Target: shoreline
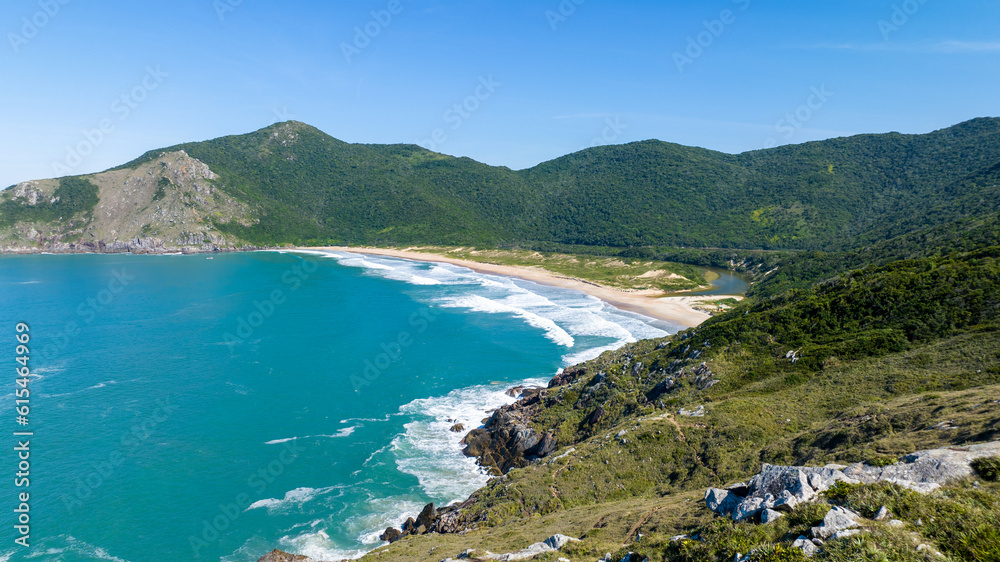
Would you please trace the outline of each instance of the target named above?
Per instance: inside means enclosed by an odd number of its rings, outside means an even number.
[[[696,327],[712,316],[693,307],[695,303],[711,299],[727,298],[727,295],[697,296],[657,296],[663,293],[646,291],[631,293],[622,291],[592,282],[566,277],[538,268],[491,264],[450,257],[441,254],[380,248],[329,246],[295,247],[284,251],[331,251],[398,258],[421,262],[444,263],[466,267],[477,272],[518,278],[542,284],[581,291],[619,309],[637,313],[684,328]],[[732,295],[736,298],[743,298],[739,295]]]

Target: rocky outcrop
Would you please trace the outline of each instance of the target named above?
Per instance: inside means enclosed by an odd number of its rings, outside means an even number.
[[[582,367],[577,367],[562,371],[551,379],[547,386],[550,389],[571,384],[586,374],[586,368]]]
[[[705,494],[706,507],[717,515],[730,517],[735,521],[751,520],[767,524],[794,510],[798,504],[814,500],[838,481],[854,484],[888,482],[922,493],[932,492],[948,481],[973,476],[973,470],[970,465],[975,459],[1000,455],[1000,441],[976,445],[920,451],[905,456],[897,463],[882,467],[858,463],[849,466],[829,465],[822,467],[796,467],[764,464],[760,472],[747,482],[734,484],[724,489],[710,487]],[[811,537],[800,536],[791,544],[808,557],[815,555],[825,541],[846,538],[861,532],[867,523],[861,515],[844,507],[834,506],[828,510],[821,524],[811,529]],[[886,521],[889,526],[897,527],[905,524],[892,518],[888,509],[883,505],[875,515],[874,521]]]
[[[891,482],[918,492],[925,493],[935,490],[949,480],[964,478],[973,475],[971,464],[973,460],[984,457],[1000,455],[1000,441],[961,447],[953,447],[920,451],[905,456],[897,463],[882,468],[859,463],[847,467],[842,471],[845,475],[864,483],[872,483],[882,481]]]
[[[258,562],[319,562],[311,558],[305,556],[292,554],[276,549],[258,559]]]
[[[392,543],[406,536],[434,533],[448,534],[462,532],[466,527],[467,522],[463,519],[460,509],[467,506],[467,503],[451,505],[435,509],[434,503],[430,503],[426,505],[416,519],[410,517],[402,524],[400,530],[390,526],[379,536],[380,540]]]
[[[521,391],[521,397],[517,402],[497,409],[487,420],[483,427],[472,430],[462,440],[464,455],[477,458],[480,465],[487,468],[495,475],[501,475],[513,468],[523,467],[533,460],[550,454],[557,446],[554,434],[539,435],[530,425],[530,419],[537,410],[547,389],[528,388]]]
[[[836,482],[863,483],[890,482],[921,493],[933,491],[947,481],[972,475],[971,462],[977,458],[1000,455],[1000,441],[958,448],[947,448],[921,451],[907,455],[893,465],[878,467],[859,462],[850,466],[830,465],[823,467],[793,467],[764,464],[760,472],[746,483],[740,483],[724,489],[710,488],[705,495],[706,506],[715,513],[740,521],[753,518],[759,520],[763,512],[768,509],[780,512],[790,512],[799,503],[811,501]]]
[[[470,559],[481,560],[514,561],[529,559],[545,553],[558,551],[569,542],[576,542],[580,540],[560,534],[556,534],[540,542],[534,543],[524,549],[512,553],[496,554],[486,551],[481,553],[470,549],[458,557],[458,559],[450,558],[444,560],[441,562],[457,562]]]

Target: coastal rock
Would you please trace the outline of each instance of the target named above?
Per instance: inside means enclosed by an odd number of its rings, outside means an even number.
[[[454,432],[459,433],[465,430],[465,426],[461,423],[457,423],[451,427],[450,431]]]
[[[586,369],[581,367],[582,368],[573,368],[565,370],[552,378],[548,384],[549,389],[561,386],[567,386],[586,374]]]
[[[258,562],[317,562],[313,559],[305,556],[292,554],[276,549],[258,559]]]
[[[472,430],[462,440],[464,455],[477,458],[480,465],[490,469],[496,475],[504,474],[511,469],[525,466],[532,460],[546,456],[553,451],[556,445],[554,436],[540,436],[530,425],[531,415],[540,407],[541,395],[546,389],[528,388],[523,391],[519,400],[515,403],[498,408],[486,421],[483,427]]]
[[[401,531],[392,527],[387,527],[383,533],[379,537],[380,540],[392,543],[400,539],[403,535]]]
[[[417,517],[416,522],[417,528],[423,527],[425,529],[430,529],[437,520],[438,519],[438,515],[433,503],[428,503]],[[421,532],[417,534],[424,534]]]

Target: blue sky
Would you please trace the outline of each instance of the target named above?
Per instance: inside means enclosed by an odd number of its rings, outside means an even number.
[[[5,0],[0,7],[0,92],[3,133],[0,143],[0,187],[31,179],[103,170],[133,158],[152,148],[252,131],[286,118],[307,122],[344,141],[370,143],[417,143],[438,151],[520,169],[596,143],[622,143],[652,138],[730,152],[866,132],[924,133],[975,117],[1000,115],[1000,0],[714,0],[710,1],[548,0],[370,0],[348,1],[181,0],[161,1]]]

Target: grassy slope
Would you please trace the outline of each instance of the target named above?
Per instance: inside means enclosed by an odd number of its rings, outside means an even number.
[[[554,430],[562,447],[551,457],[497,479],[476,494],[470,512],[481,528],[461,537],[409,537],[369,559],[414,560],[455,555],[467,548],[513,551],[558,531],[585,539],[559,555],[575,560],[592,560],[633,540],[635,533],[647,535],[636,548],[659,560],[731,559],[737,550],[784,541],[790,525],[808,526],[809,510],[769,530],[712,521],[699,500],[704,488],[747,478],[764,462],[793,464],[882,460],[915,450],[1000,438],[1000,352],[996,308],[1000,295],[994,248],[874,267],[840,282],[740,306],[698,328],[666,340],[638,342],[584,364],[585,375],[570,386],[550,391],[535,421],[537,431]],[[906,531],[922,533],[921,539],[958,559],[974,559],[955,544],[983,545],[967,522],[996,514],[997,490],[991,487],[979,504],[961,484],[946,494],[910,500],[909,513],[966,514],[949,527],[916,527],[911,516]],[[891,551],[897,559],[922,559],[908,539],[900,543],[901,534],[877,527],[866,543],[829,549],[833,560],[862,559],[859,551]],[[872,301],[883,302],[876,330],[899,331],[896,338],[868,338],[860,349],[855,345],[873,317]],[[647,401],[651,389],[681,366],[685,372],[671,391]],[[699,528],[708,539],[682,548],[666,537]],[[676,416],[678,409],[704,405],[708,414],[697,418]],[[789,349],[805,349],[803,359],[793,363],[784,356]],[[690,371],[703,361],[713,374],[699,378]],[[594,426],[586,421],[599,404],[606,413]],[[954,429],[931,429],[941,421],[950,421]],[[721,382],[703,391],[709,378]],[[858,495],[890,492],[861,490]],[[869,321],[857,312],[868,309]],[[703,354],[691,360],[694,349]]]

